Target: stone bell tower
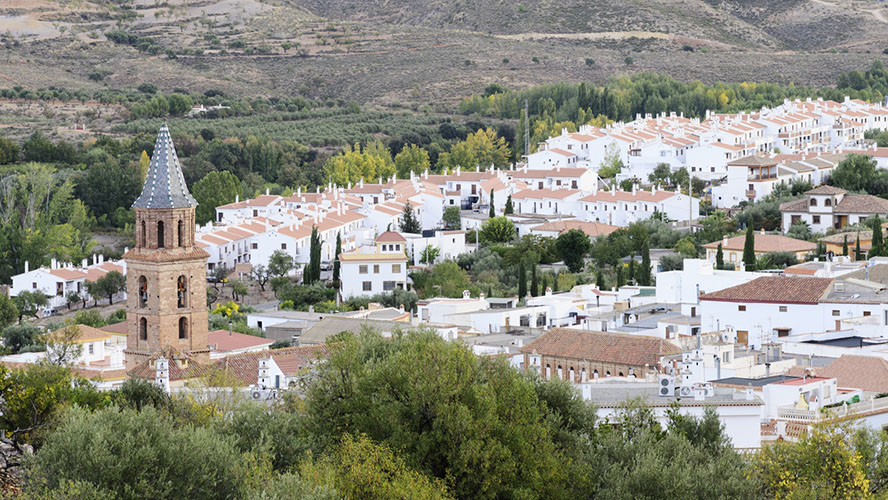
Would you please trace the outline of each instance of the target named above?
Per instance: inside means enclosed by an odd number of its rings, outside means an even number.
[[[136,246],[123,256],[127,266],[126,282],[128,293],[126,308],[128,330],[126,356],[127,370],[131,370],[144,361],[172,353],[171,363],[209,362],[208,335],[208,310],[206,304],[206,262],[209,256],[207,252],[195,245],[195,208],[198,204],[188,191],[168,128],[164,122],[159,130],[142,193],[134,203],[136,236]]]

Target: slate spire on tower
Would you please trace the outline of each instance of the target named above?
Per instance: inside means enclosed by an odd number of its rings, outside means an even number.
[[[159,130],[143,188],[142,193],[133,204],[133,208],[158,209],[164,209],[196,207],[198,204],[188,191],[177,155],[167,126],[164,121]]]

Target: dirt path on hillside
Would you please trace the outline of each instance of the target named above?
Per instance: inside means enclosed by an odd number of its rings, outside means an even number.
[[[658,32],[636,31],[624,31],[620,32],[604,32],[582,33],[523,33],[507,35],[494,35],[499,38],[524,41],[529,40],[539,40],[555,38],[561,39],[584,40],[615,39],[619,40],[631,38],[672,39],[672,35]]]

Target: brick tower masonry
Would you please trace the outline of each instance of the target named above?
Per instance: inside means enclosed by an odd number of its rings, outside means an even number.
[[[159,130],[142,193],[133,205],[135,212],[136,246],[123,256],[127,264],[127,339],[126,364],[128,372],[144,362],[152,360],[163,355],[184,368],[190,362],[204,363],[209,361],[208,336],[208,312],[206,304],[206,262],[209,255],[195,244],[195,209],[197,203],[188,191],[168,128],[164,123]]]

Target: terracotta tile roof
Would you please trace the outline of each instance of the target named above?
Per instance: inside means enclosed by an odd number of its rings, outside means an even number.
[[[835,213],[866,213],[883,214],[888,213],[888,200],[867,194],[846,194],[834,209]]]
[[[888,360],[876,356],[842,355],[828,366],[816,369],[817,377],[837,378],[838,387],[859,389],[870,392],[888,392]],[[805,367],[797,366],[790,369],[787,373],[791,375],[800,376],[804,375]]]
[[[78,279],[85,278],[86,274],[82,271],[71,269],[59,268],[50,270],[49,273],[55,276],[64,280],[73,280]]]
[[[844,243],[846,235],[849,246],[849,250],[853,251],[857,240],[859,236],[862,249],[866,241],[867,245],[871,245],[873,231],[869,231],[850,232],[838,233],[820,238],[819,241],[826,243],[833,243],[840,244]]]
[[[406,239],[400,234],[396,232],[392,231],[387,231],[382,233],[376,238],[376,242],[406,242]]]
[[[259,360],[271,357],[286,376],[293,376],[310,367],[313,361],[327,357],[330,352],[326,344],[318,344],[265,351],[253,352],[234,355],[218,360],[214,363],[214,367],[224,370],[235,376],[242,385],[247,386],[257,383],[258,375]],[[172,376],[172,362],[171,365],[171,378]]]
[[[593,172],[588,169],[582,168],[578,168],[564,167],[566,168],[554,169],[520,171],[510,172],[512,178],[522,179],[558,177],[567,178],[582,177],[580,176]]]
[[[833,280],[829,278],[797,277],[769,276],[755,279],[746,283],[701,296],[700,300],[735,302],[745,302],[795,304],[815,304],[828,293]]]
[[[816,244],[811,242],[796,239],[780,235],[768,234],[754,233],[754,252],[759,253],[784,252],[799,252],[812,251],[816,249]],[[728,250],[743,251],[745,243],[745,234],[727,239],[727,242],[721,240],[713,241],[702,246],[708,249],[716,249],[720,243],[723,250]]]
[[[634,202],[639,201],[657,203],[678,195],[676,192],[659,190],[656,192],[639,190],[634,194],[630,192],[618,190],[614,191],[600,190],[596,193],[591,194],[580,199],[580,201],[607,202],[614,202],[619,201]]]
[[[582,192],[574,189],[536,189],[538,190],[525,189],[512,195],[513,200],[528,199],[542,199],[546,198],[555,199],[563,199],[582,194]]]
[[[120,322],[112,324],[107,325],[100,328],[100,330],[110,333],[127,335],[128,329],[127,321],[125,320]]]
[[[208,342],[210,346],[215,346],[215,351],[223,352],[271,345],[273,341],[266,338],[234,332],[229,333],[227,330],[215,330],[208,333]]]
[[[550,148],[546,150],[546,151],[569,157],[576,156],[576,154],[574,153],[557,148]]]
[[[804,193],[807,195],[809,194],[814,195],[829,195],[842,194],[847,193],[847,191],[833,186],[821,185]]]
[[[559,328],[555,328],[520,349],[521,353],[536,353],[541,355],[630,365],[634,366],[657,365],[662,356],[683,352],[678,346],[668,341],[656,337]]]
[[[727,163],[728,166],[774,166],[778,164],[778,160],[775,158],[766,157],[759,155],[754,155],[741,158]]]
[[[805,198],[801,198],[799,199],[781,203],[778,208],[780,212],[808,212],[808,200]]]

